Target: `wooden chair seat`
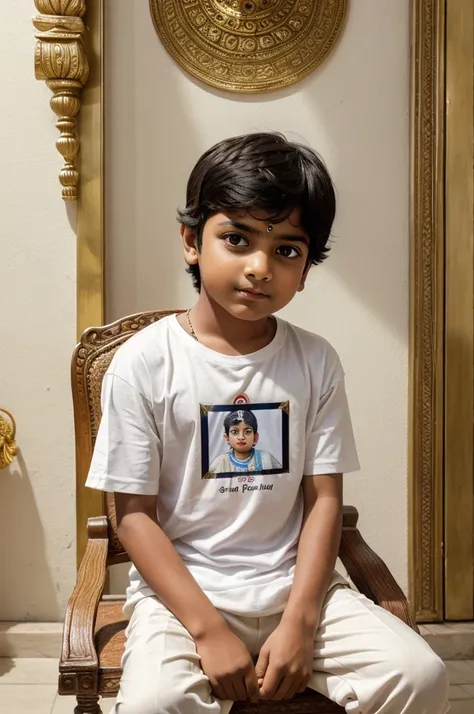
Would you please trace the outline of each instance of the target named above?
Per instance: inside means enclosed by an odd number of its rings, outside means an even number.
[[[78,574],[77,583],[67,606],[60,663],[59,690],[60,695],[75,695],[77,699],[75,714],[100,714],[99,697],[114,697],[118,692],[121,674],[121,659],[125,644],[125,631],[127,624],[122,612],[123,600],[103,595],[107,579],[107,567],[129,561],[117,535],[116,518],[113,496],[104,493],[102,516],[89,518],[87,525],[88,541]],[[100,420],[100,398],[102,379],[118,347],[139,330],[176,311],[142,313],[128,317],[107,326],[87,329],[74,353],[72,361],[72,381],[75,423],[77,481],[80,488],[84,485]],[[375,602],[417,629],[404,595],[385,564],[364,541],[357,527],[358,515],[356,508],[346,507],[344,511],[343,531],[339,555],[355,587]],[[319,694],[309,690],[288,702],[236,703],[232,709],[234,714],[335,714],[344,710]]]

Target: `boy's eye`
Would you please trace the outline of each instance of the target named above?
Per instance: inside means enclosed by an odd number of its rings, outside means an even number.
[[[238,234],[228,234],[224,236],[224,240],[233,247],[241,247],[248,246],[248,242],[246,238]]]
[[[278,248],[278,253],[284,257],[289,258],[293,258],[298,257],[301,255],[300,250],[292,246],[284,245]]]

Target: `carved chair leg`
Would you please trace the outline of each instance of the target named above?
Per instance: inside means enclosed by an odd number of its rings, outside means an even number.
[[[77,695],[77,705],[74,710],[74,714],[103,714],[99,704],[99,696],[86,697],[82,695]]]

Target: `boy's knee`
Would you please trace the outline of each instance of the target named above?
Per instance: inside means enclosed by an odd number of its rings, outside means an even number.
[[[189,708],[189,704],[186,706],[185,700],[183,692],[164,689],[164,688],[157,692],[156,687],[147,689],[137,687],[135,691],[131,691],[128,696],[119,696],[116,706],[116,714],[187,714],[193,712],[197,710]]]
[[[413,675],[408,674],[410,691],[414,703],[408,711],[418,714],[426,711],[426,714],[444,714],[447,710],[448,695],[449,685],[447,671],[443,662],[434,652],[428,651],[428,653],[421,657],[417,665],[413,670]]]
[[[391,706],[387,701],[387,714],[393,710],[405,714],[443,714],[447,711],[448,691],[449,687],[446,667],[440,658],[426,646],[418,649],[405,651],[405,657],[401,651],[396,659],[391,676],[393,687],[392,692],[394,696]]]

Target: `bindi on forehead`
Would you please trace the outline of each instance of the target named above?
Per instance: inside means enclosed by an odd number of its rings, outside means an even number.
[[[257,226],[249,221],[244,219],[236,220],[230,218],[219,223],[218,226],[222,228],[230,228],[256,236],[272,234],[275,240],[284,240],[290,242],[298,242],[308,246],[310,240],[306,234],[300,233],[287,232],[284,222],[280,223],[281,224],[269,222],[266,227]],[[254,220],[263,223],[259,218]]]

